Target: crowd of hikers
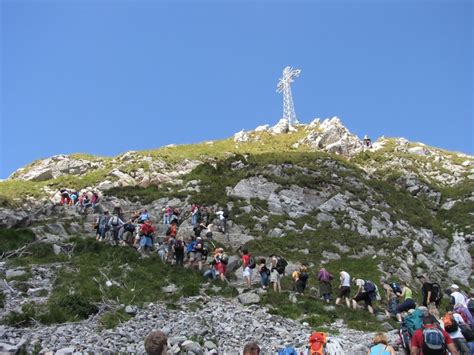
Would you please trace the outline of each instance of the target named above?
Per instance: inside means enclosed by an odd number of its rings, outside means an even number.
[[[335,295],[335,305],[356,309],[362,307],[374,315],[374,302],[380,302],[386,316],[397,320],[400,325],[399,333],[400,343],[407,354],[474,354],[474,291],[468,296],[454,283],[445,290],[436,282],[429,280],[427,275],[420,275],[421,304],[417,304],[413,291],[407,281],[381,279],[379,285],[383,289],[384,300],[376,282],[360,277],[353,277],[345,270],[339,272],[337,290],[333,291],[334,277],[322,264],[313,278],[318,284],[318,296],[322,302],[331,303]],[[159,235],[146,209],[133,212],[127,220],[120,206],[116,206],[111,213],[107,210],[97,217],[95,225],[96,239],[118,245],[134,247],[145,257],[156,252],[162,260],[180,266],[194,268],[203,272],[204,277],[210,280],[217,279],[227,283],[227,269],[230,258],[222,247],[216,247],[213,236],[214,225],[222,233],[226,233],[229,214],[225,208],[213,209],[193,203],[184,216],[176,207],[164,206],[159,221],[166,227],[163,235]],[[286,274],[288,263],[282,256],[255,257],[246,248],[238,248],[243,280],[245,288],[259,287],[278,293],[282,291],[281,280]],[[303,294],[311,277],[307,265],[302,264],[291,273],[293,292]],[[84,206],[94,208],[99,200],[98,196],[91,202],[96,193],[92,192],[92,196],[75,194],[61,195],[61,204],[67,205]],[[374,346],[369,350],[369,354],[394,354],[393,349],[389,346],[385,335],[379,334],[374,341]],[[191,216],[192,234],[184,236],[177,233],[180,223]],[[326,342],[325,336],[315,336],[313,340],[314,348]],[[443,308],[441,302],[445,294],[450,301]],[[309,354],[321,354],[315,350]]]
[[[59,191],[60,196],[60,200],[59,204],[66,206],[72,206],[76,208],[79,213],[86,213],[90,210],[95,211],[100,199],[99,195],[97,191],[85,191],[80,193],[76,190],[71,190],[63,188]]]

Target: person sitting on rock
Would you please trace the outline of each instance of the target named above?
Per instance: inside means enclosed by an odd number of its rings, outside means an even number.
[[[92,203],[87,193],[86,192],[81,202],[80,213],[86,213],[88,209],[88,208],[92,206]]]
[[[161,331],[153,331],[146,337],[145,342],[145,350],[148,355],[168,355],[167,344],[168,340],[166,334]]]
[[[372,344],[373,342],[373,344],[368,352],[368,355],[395,355],[396,353],[393,347],[389,346],[388,343],[388,339],[385,333],[377,333],[374,338]]]
[[[335,304],[337,305],[342,301],[340,300],[345,299],[346,304],[349,309],[350,307],[350,289],[351,291],[350,274],[345,271],[341,271],[340,274],[340,283],[338,296],[336,299]]]
[[[354,285],[358,287],[356,295],[352,300],[353,309],[357,309],[357,302],[364,301],[366,307],[372,315],[375,311],[373,310],[371,293],[375,292],[375,286],[374,284],[359,278],[353,280]]]
[[[260,348],[256,342],[250,342],[245,345],[243,351],[243,355],[259,355],[261,350],[260,349]]]
[[[325,302],[329,303],[331,299],[332,288],[331,283],[333,277],[322,265],[318,273],[319,289],[320,295],[324,300]]]

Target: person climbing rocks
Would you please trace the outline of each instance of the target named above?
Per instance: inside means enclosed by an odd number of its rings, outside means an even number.
[[[219,209],[216,213],[218,220],[219,221],[218,228],[220,232],[225,234],[227,231],[227,222],[228,214],[221,208],[219,208]]]
[[[307,281],[309,277],[306,266],[302,265],[296,270],[292,273],[292,277],[294,282],[293,286],[293,290],[298,293],[303,293],[306,287]]]
[[[331,281],[333,280],[333,276],[321,265],[320,269],[317,276],[319,283],[319,291],[320,295],[326,303],[329,303],[331,299],[332,290]]]
[[[156,231],[155,227],[153,226],[151,220],[148,219],[141,225],[140,230],[140,234],[141,236],[139,244],[139,250],[142,254],[146,254],[150,251],[153,246],[153,238],[154,234]]]
[[[281,291],[281,277],[284,275],[286,266],[287,266],[287,262],[282,258],[280,258],[275,255],[271,255],[270,258],[271,258],[270,279],[270,283],[272,283],[274,292],[280,293]]]
[[[350,302],[350,297],[351,285],[350,281],[351,279],[349,274],[345,271],[341,271],[340,274],[340,283],[338,297],[336,298],[335,305],[339,305],[342,299],[345,299],[346,304],[349,309],[351,307]]]
[[[119,240],[119,232],[121,227],[125,224],[121,218],[116,214],[109,219],[108,224],[109,229],[112,235],[112,240],[114,244],[118,244]]]
[[[390,283],[382,277],[381,281],[382,287],[385,292],[385,296],[387,304],[387,307],[385,311],[387,317],[396,316],[397,314],[397,307],[399,303],[399,298],[398,298],[402,291],[401,287],[395,282]]]
[[[425,314],[422,319],[422,328],[414,331],[411,341],[411,355],[447,354],[445,350],[447,348],[451,355],[457,355],[459,354],[454,343],[450,336],[445,330],[440,328],[439,324],[435,317],[430,314]],[[440,352],[440,346],[442,350]]]
[[[434,282],[430,282],[430,281],[426,275],[422,275],[418,277],[422,285],[422,305],[426,307],[431,303],[436,303],[434,304],[439,308],[442,297],[441,289],[438,283]]]
[[[243,249],[241,252],[241,256],[243,273],[243,277],[248,288],[251,288],[252,284],[252,280],[253,270],[255,267],[255,262],[253,258],[249,253],[247,249]]]
[[[401,281],[401,293],[397,292],[397,290],[395,290],[397,295],[399,299],[399,303],[396,308],[396,315],[397,319],[401,324],[402,320],[402,314],[403,312],[407,312],[411,309],[415,309],[416,308],[416,304],[414,299],[412,290],[409,287],[407,282],[405,281]]]
[[[110,216],[108,211],[104,211],[102,215],[96,220],[97,229],[96,238],[97,242],[105,239],[106,233],[109,229],[108,224]]]
[[[372,293],[375,293],[375,286],[372,282],[368,281],[358,278],[353,280],[354,285],[358,288],[355,296],[352,300],[353,309],[357,309],[357,302],[364,301],[365,306],[372,315],[374,312],[372,304]]]
[[[270,274],[270,269],[267,267],[265,258],[261,258],[259,261],[258,266],[258,271],[260,275],[260,281],[262,289],[266,290],[269,284]]]

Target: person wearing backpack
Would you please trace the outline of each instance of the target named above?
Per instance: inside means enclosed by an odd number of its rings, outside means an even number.
[[[103,215],[98,218],[96,222],[97,226],[97,232],[96,239],[97,241],[104,240],[105,238],[106,233],[108,230],[108,224],[110,216],[108,211],[104,211]]]
[[[265,258],[261,258],[259,261],[258,271],[260,275],[262,289],[267,289],[269,282],[270,274],[270,270],[266,265],[266,260]]]
[[[340,274],[340,283],[338,296],[336,299],[335,304],[338,306],[342,299],[345,299],[346,304],[349,309],[351,307],[350,302],[350,295],[351,285],[350,281],[351,279],[349,274],[345,271],[341,271]]]
[[[451,285],[449,289],[450,303],[452,305],[460,304],[464,306],[467,306],[467,298],[460,290],[458,285],[454,284],[452,285]]]
[[[333,277],[322,265],[318,273],[319,289],[320,296],[324,299],[325,302],[329,303],[331,299],[332,288],[331,283]]]
[[[119,232],[121,227],[125,224],[120,218],[118,215],[114,215],[109,219],[108,224],[109,228],[112,233],[113,243],[117,244],[119,240]]]
[[[411,341],[411,355],[443,355],[447,354],[446,349],[453,355],[459,355],[455,345],[449,334],[445,330],[441,329],[435,317],[429,314],[424,314],[422,321],[422,328],[414,331]]]
[[[145,253],[147,253],[153,246],[153,236],[156,231],[155,227],[152,224],[150,220],[148,220],[140,226],[140,232],[141,238],[139,244],[139,251]]]
[[[356,295],[352,300],[353,309],[357,309],[357,302],[364,301],[365,306],[372,315],[374,312],[372,304],[372,296],[375,292],[375,286],[372,282],[368,281],[358,278],[353,280],[354,285],[358,288]]]
[[[401,293],[397,293],[397,295],[402,302],[396,307],[396,316],[398,321],[401,322],[402,318],[401,314],[410,310],[410,309],[414,309],[416,308],[416,304],[413,297],[412,291],[408,286],[407,282],[402,280],[401,284],[402,290],[401,288]]]
[[[182,237],[176,238],[172,246],[172,250],[176,261],[176,265],[178,265],[183,266],[184,262],[184,255],[185,245],[184,241]]]
[[[368,355],[396,355],[394,348],[388,345],[388,339],[386,334],[382,333],[377,333],[374,338],[372,344],[373,344],[370,348],[368,352]]]
[[[281,266],[279,269],[279,259],[276,255],[271,255],[270,258],[271,258],[270,277],[270,282],[272,283],[274,292],[278,292],[277,293],[281,292],[281,277],[284,273],[284,268],[282,273],[278,272],[281,271]]]
[[[226,281],[226,277],[225,277],[227,266],[229,259],[228,255],[224,253],[224,249],[222,248],[217,248],[215,251],[215,257],[214,257],[216,261],[215,269],[216,267],[216,272],[222,282]]]
[[[251,283],[253,272],[254,267],[255,269],[255,262],[253,258],[249,253],[247,249],[243,249],[241,253],[242,266],[243,272],[243,277],[245,281],[248,288],[251,288]]]
[[[441,288],[439,284],[435,282],[431,283],[425,275],[420,275],[419,279],[422,284],[422,305],[426,307],[431,303],[435,303],[438,308],[441,302],[442,296]]]
[[[457,349],[461,355],[469,355],[470,350],[467,344],[466,340],[462,334],[461,325],[465,325],[463,318],[457,313],[455,313],[452,305],[448,305],[446,308],[446,313],[441,320],[445,331],[447,332],[453,341]]]
[[[402,292],[400,287],[396,282],[388,283],[383,277],[381,280],[383,290],[384,288],[387,305],[385,312],[387,317],[391,317],[397,315],[398,297],[397,293],[400,294]],[[400,321],[401,323],[401,318]]]

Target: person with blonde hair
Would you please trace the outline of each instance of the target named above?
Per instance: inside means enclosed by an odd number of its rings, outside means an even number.
[[[388,345],[388,340],[386,334],[382,333],[377,333],[374,338],[373,341],[373,346],[369,349],[368,354],[369,355],[396,355],[395,351],[392,347]]]

